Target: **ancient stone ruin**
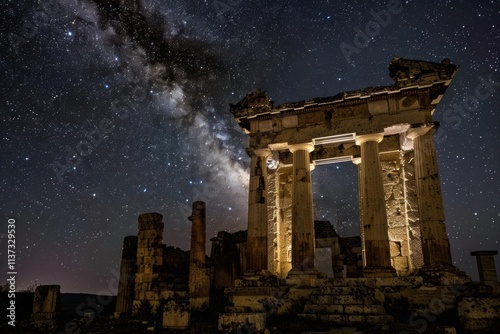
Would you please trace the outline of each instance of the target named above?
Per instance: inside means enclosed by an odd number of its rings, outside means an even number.
[[[60,285],[43,285],[37,287],[34,294],[33,311],[31,319],[33,326],[42,330],[53,330],[57,328],[57,307],[60,290]]]
[[[393,58],[388,70],[395,83],[391,85],[341,93],[336,96],[275,105],[265,92],[257,89],[229,108],[230,112],[249,137],[248,153],[251,157],[248,208],[248,230],[231,233],[221,231],[211,238],[211,255],[206,257],[206,208],[203,202],[193,202],[191,248],[188,253],[162,244],[164,223],[161,213],[147,213],[139,216],[137,238],[125,237],[116,315],[131,317],[147,304],[153,311],[162,312],[164,328],[179,330],[191,328],[199,322],[199,314],[216,314],[218,332],[223,333],[268,333],[270,324],[280,333],[287,333],[287,326],[302,326],[306,329],[346,327],[384,332],[440,332],[453,333],[459,330],[474,333],[487,332],[493,328],[500,330],[500,299],[493,256],[498,253],[481,251],[470,253],[477,257],[481,282],[475,282],[453,265],[447,233],[434,139],[439,124],[433,120],[433,114],[459,67],[446,59],[439,63]],[[311,174],[316,166],[334,163],[352,163],[358,165],[359,236],[340,236],[329,222],[314,220]]]

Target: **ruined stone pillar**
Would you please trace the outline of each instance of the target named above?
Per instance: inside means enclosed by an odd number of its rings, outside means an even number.
[[[138,234],[137,257],[137,272],[135,278],[135,288],[134,311],[140,307],[142,301],[147,301],[152,305],[154,309],[160,304],[161,296],[160,277],[158,269],[163,265],[163,245],[162,247],[164,223],[162,214],[157,213],[145,213],[138,216]]]
[[[60,285],[43,285],[37,287],[35,291],[33,305],[33,312],[31,316],[31,321],[34,327],[41,328],[49,330],[54,330],[57,326],[57,303],[60,291]]]
[[[500,287],[497,276],[495,261],[494,256],[498,255],[498,251],[475,251],[470,253],[471,256],[475,256],[476,258],[479,276],[480,281],[487,285],[492,287],[494,293],[500,293]]]
[[[359,208],[360,230],[361,246],[363,266],[364,267],[366,266],[365,243],[364,238],[363,211],[364,187],[362,186],[363,182],[363,178],[361,162],[361,157],[352,158],[352,162],[357,165],[358,173],[358,204]]]
[[[136,263],[137,257],[137,252],[138,236],[128,236],[124,238],[120,268],[120,277],[119,281],[115,315],[116,318],[123,316],[128,318],[132,313],[132,309],[134,297],[135,279],[135,275],[137,271]]]
[[[424,263],[424,267],[434,267],[442,265],[453,267],[452,263],[449,240],[446,231],[444,211],[438,169],[437,158],[433,138],[435,128],[431,127],[421,127],[408,130],[407,137],[413,140],[415,156],[415,175],[417,188],[419,212],[422,242],[422,247]]]
[[[313,198],[311,172],[310,158],[309,154],[315,149],[313,143],[291,145],[289,149],[293,154],[292,189],[292,268],[289,274],[313,274],[317,273],[315,266],[315,241],[314,228],[313,205]]]
[[[208,306],[209,302],[210,288],[210,276],[205,262],[206,256],[205,248],[206,242],[206,208],[205,203],[201,201],[193,202],[192,209],[192,214],[188,219],[192,222],[191,239],[190,259],[189,278],[189,287],[190,305],[192,310],[200,310]]]
[[[249,192],[248,219],[248,226],[247,245],[248,249],[247,256],[247,274],[256,274],[268,268],[268,252],[267,237],[268,233],[267,226],[268,221],[267,202],[267,158],[270,154],[270,150],[266,149],[261,149],[248,152],[251,157]]]
[[[381,172],[378,143],[383,140],[384,134],[382,133],[361,135],[356,137],[356,145],[361,146],[361,167],[362,181],[359,186],[363,188],[362,193],[362,216],[365,254],[366,264],[364,270],[364,276],[391,276],[395,275],[395,271],[391,264],[390,249],[384,191]]]

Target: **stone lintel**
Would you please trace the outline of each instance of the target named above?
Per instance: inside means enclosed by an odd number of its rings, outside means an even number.
[[[428,110],[421,111],[420,109],[416,108],[397,114],[381,114],[372,116],[368,115],[353,116],[346,119],[330,119],[326,116],[329,112],[325,110],[320,110],[315,113],[300,116],[296,127],[286,128],[278,126],[269,131],[264,132],[250,133],[250,147],[257,148],[265,148],[276,143],[288,143],[288,145],[297,144],[311,141],[316,138],[320,138],[343,135],[348,133],[365,134],[384,132],[386,129],[390,129],[395,125],[407,123],[408,124],[425,124],[432,121],[432,116]],[[279,119],[272,122],[279,123]]]
[[[316,145],[314,150],[310,155],[311,161],[313,162],[330,159],[337,159],[340,163],[340,158],[346,158],[351,157],[354,159],[358,158],[361,154],[359,145],[357,147],[353,141],[349,143],[337,143],[320,145]],[[391,135],[393,136],[384,137],[383,141],[379,143],[379,147],[380,153],[396,152],[400,150],[399,139],[399,135]],[[278,155],[280,163],[280,168],[292,165],[292,155],[287,148],[286,150],[280,150]]]

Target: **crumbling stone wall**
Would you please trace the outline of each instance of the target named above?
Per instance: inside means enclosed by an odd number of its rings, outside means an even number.
[[[267,177],[268,191],[267,195],[268,203],[267,201],[268,213],[268,270],[277,275],[279,272],[280,265],[279,228],[279,213],[278,208],[279,176],[276,170],[269,170]]]
[[[414,151],[409,151],[402,154],[403,163],[405,202],[406,208],[405,206],[408,230],[408,236],[410,255],[410,265],[412,270],[420,269],[424,263],[423,258],[422,245],[419,216],[418,199],[416,187],[414,156]]]
[[[277,274],[280,278],[285,278],[292,267],[292,250],[291,252],[292,239],[292,167],[282,167],[278,169],[279,179],[279,199],[277,202],[279,219],[277,221],[279,225],[278,228],[279,233],[278,244],[280,254],[279,255],[279,270]]]
[[[405,187],[404,168],[401,152],[397,151],[380,154],[380,158],[382,170],[382,176],[384,188],[388,226],[388,231],[390,243],[391,261],[393,266],[400,275],[406,275],[410,270],[408,225],[406,211]]]
[[[145,213],[138,216],[138,234],[137,257],[137,273],[135,279],[135,289],[134,310],[140,309],[141,302],[146,301],[155,309],[160,304],[161,296],[161,278],[160,273],[163,266],[163,244],[162,246],[164,224],[162,215],[158,213]]]

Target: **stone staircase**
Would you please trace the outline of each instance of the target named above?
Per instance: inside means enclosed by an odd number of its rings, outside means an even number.
[[[384,295],[382,291],[373,286],[358,284],[354,281],[342,279],[337,279],[333,282],[333,286],[325,286],[316,288],[312,293],[304,308],[303,312],[298,315],[299,318],[310,321],[339,326],[365,326],[387,324],[394,322],[393,317],[387,314],[383,305],[384,299]]]

